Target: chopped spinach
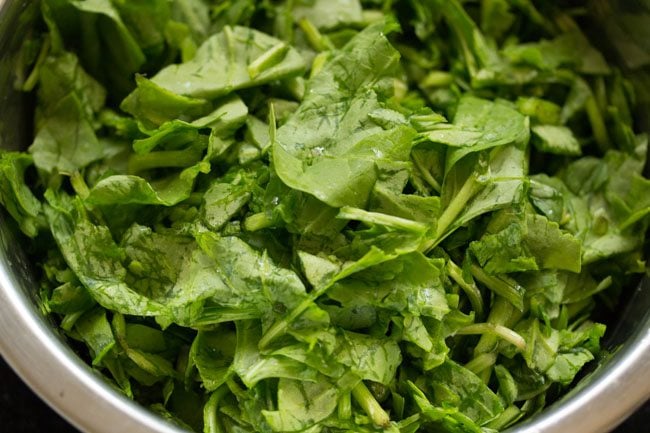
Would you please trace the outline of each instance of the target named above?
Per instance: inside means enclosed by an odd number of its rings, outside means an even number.
[[[638,276],[648,271],[642,254],[650,218],[650,181],[644,175],[649,139],[632,125],[637,102],[632,84],[589,42],[581,2],[420,0],[278,1],[153,0],[133,2],[101,0],[42,0],[42,33],[24,44],[33,69],[21,86],[36,95],[33,142],[24,153],[3,151],[0,155],[0,202],[34,246],[30,250],[41,275],[40,294],[46,309],[92,364],[126,394],[177,425],[210,433],[264,432],[417,432],[482,433],[502,430],[535,413],[570,386],[586,363],[598,358],[605,325],[595,322],[592,313],[610,310]]]

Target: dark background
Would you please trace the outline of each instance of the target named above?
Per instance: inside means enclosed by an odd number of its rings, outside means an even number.
[[[51,433],[77,433],[77,430],[69,425],[29,390],[0,357],[0,431],[15,433],[40,433],[44,431]],[[647,404],[623,424],[615,433],[636,433],[647,432],[650,421],[650,403]],[[573,433],[588,433],[586,432],[569,432]]]

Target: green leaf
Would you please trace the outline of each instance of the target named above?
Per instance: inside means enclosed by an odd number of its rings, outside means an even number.
[[[66,174],[71,174],[98,160],[103,157],[103,149],[95,134],[91,121],[87,117],[85,109],[79,97],[74,93],[69,93],[58,101],[49,111],[46,118],[41,121],[40,127],[29,150],[33,157],[35,166],[49,173],[56,171]]]
[[[269,356],[261,354],[257,346],[261,336],[261,327],[252,321],[237,321],[237,347],[232,368],[238,375],[246,386],[252,387],[261,380],[268,378],[277,378],[292,379],[303,382],[307,381],[313,383],[321,382],[322,378],[316,370],[309,368],[304,364],[285,357]]]
[[[348,307],[370,305],[395,311],[441,319],[450,311],[446,298],[442,279],[444,275],[443,266],[439,261],[429,259],[420,253],[414,252],[370,267],[334,284],[328,292],[329,297]]]
[[[434,401],[443,407],[447,404],[458,407],[460,411],[479,425],[483,425],[497,417],[504,409],[500,400],[476,375],[452,361],[448,360],[442,365],[431,372],[433,390],[436,397]]]
[[[569,128],[563,126],[547,125],[537,125],[532,127],[533,137],[533,143],[538,150],[549,153],[561,155],[567,155],[576,156],[582,153],[580,144]]]
[[[39,69],[39,84],[38,97],[46,113],[56,106],[59,101],[72,93],[77,96],[88,120],[104,106],[106,98],[106,91],[94,78],[87,74],[79,63],[77,56],[72,53],[65,52],[59,56],[48,56]]]
[[[297,110],[285,124],[278,129],[273,146],[273,159],[278,175],[284,183],[293,188],[306,192],[333,207],[350,206],[363,208],[377,179],[376,164],[379,160],[407,161],[414,136],[413,128],[401,126],[386,130],[372,120],[372,114],[381,108],[382,95],[386,92],[387,79],[394,75],[399,55],[383,35],[386,24],[378,23],[369,27],[354,38],[313,76],[308,83],[307,95]],[[352,63],[363,66],[352,70],[347,66]],[[330,182],[324,183],[319,180],[328,175]]]
[[[278,411],[262,411],[266,420],[274,431],[301,431],[323,420],[333,413],[336,407],[338,391],[334,386],[325,382],[312,383],[286,379],[280,379],[278,386]]]
[[[231,375],[231,365],[234,359],[234,355],[236,346],[236,337],[235,333],[222,327],[214,331],[199,331],[192,344],[190,355],[191,362],[196,366],[203,385],[207,391],[213,391],[219,389],[228,379]]]
[[[78,48],[79,56],[85,69],[90,73],[120,98],[132,88],[131,79],[133,73],[138,71],[145,62],[146,57],[130,30],[128,29],[118,11],[110,0],[96,0],[74,1],[47,0],[47,7],[50,12],[51,24],[59,29],[67,45],[74,45]]]
[[[123,235],[120,245],[124,253],[129,272],[126,279],[130,287],[152,299],[164,299],[168,294],[170,289],[178,280],[182,262],[196,247],[192,238],[170,234],[154,233],[150,228],[133,224]]]
[[[101,309],[94,309],[87,312],[78,319],[74,328],[79,334],[84,342],[89,348],[91,352],[92,360],[93,365],[101,365],[103,360],[116,345],[116,341],[114,337],[109,323],[106,317],[106,312]]]
[[[242,170],[233,174],[230,179],[221,179],[217,182],[213,183],[204,194],[201,210],[203,222],[212,230],[219,230],[248,203],[251,198],[252,190],[256,185],[254,176]]]
[[[452,169],[445,178],[441,197],[443,205],[443,211],[439,219],[436,234],[436,238],[425,245],[427,250],[436,245],[451,233],[483,214],[512,206],[517,206],[522,202],[527,184],[526,174],[527,166],[524,150],[514,145],[497,147],[486,154],[481,154],[474,158],[470,157],[463,160]]]
[[[47,197],[50,205],[45,207],[45,214],[52,233],[67,263],[95,300],[104,307],[125,314],[149,316],[159,314],[162,310],[162,306],[128,287],[125,280],[127,272],[121,262],[123,253],[115,243],[106,227],[93,224],[85,216],[80,202],[61,195],[50,193]]]
[[[171,7],[171,11],[173,19],[178,22],[186,25],[189,29],[194,39],[197,43],[201,43],[206,39],[209,34],[211,25],[209,5],[201,0],[173,0]]]
[[[360,24],[363,20],[362,11],[362,6],[358,0],[348,1],[350,0],[336,0],[334,1],[316,0],[306,4],[298,4],[292,11],[292,15],[297,22],[306,18],[315,26],[320,29],[330,29],[338,27]]]
[[[573,66],[582,73],[597,74],[609,74],[610,69],[603,57],[589,42],[579,29],[559,36],[551,41],[544,41],[512,46],[505,49],[504,54],[513,64],[526,64],[542,70],[552,71],[562,67]]]
[[[559,354],[556,359],[553,365],[547,370],[546,374],[552,381],[560,383],[564,385],[569,385],[573,380],[577,373],[582,369],[585,364],[594,359],[594,357],[587,349],[578,349],[574,351]]]
[[[369,380],[387,385],[394,379],[398,367],[402,360],[401,353],[398,345],[395,341],[385,337],[380,339],[362,334],[345,331],[337,336],[340,340],[336,357],[337,361],[347,366],[352,373],[365,380]]]
[[[151,80],[147,79],[140,75],[136,75],[137,88],[124,99],[120,106],[122,110],[132,115],[148,128],[154,128],[174,119],[192,120],[205,115],[209,113],[211,106],[207,100],[196,97],[190,97],[176,94]]]
[[[243,241],[235,237],[220,237],[208,232],[197,236],[197,241],[201,248],[214,262],[211,278],[218,278],[222,283],[210,289],[213,302],[224,307],[243,308],[252,308],[258,311],[258,316],[270,320],[296,307],[307,299],[305,288],[297,274],[291,270],[282,268],[274,264],[265,253],[260,254]]]
[[[445,144],[453,149],[448,149],[445,168],[447,174],[458,161],[471,153],[483,151],[495,147],[512,144],[522,147],[526,145],[530,135],[528,119],[506,103],[494,102],[470,96],[465,96],[460,99],[451,125],[441,124],[433,130],[423,134],[426,139],[436,143]]]
[[[209,166],[202,162],[178,173],[150,182],[141,177],[132,175],[115,175],[107,177],[101,180],[91,189],[90,194],[86,199],[87,203],[95,205],[128,204],[138,204],[172,206],[188,198],[193,190],[196,177],[201,173],[209,171]]]
[[[35,237],[41,227],[45,225],[43,220],[42,207],[41,203],[34,195],[25,182],[25,172],[33,163],[33,158],[27,154],[12,152],[2,152],[0,155],[0,203],[18,223],[22,232],[31,237]]]
[[[305,67],[302,58],[294,48],[289,48],[286,53],[254,77],[249,76],[248,66],[280,43],[277,39],[259,31],[243,27],[231,27],[227,26],[219,33],[211,37],[200,47],[192,60],[164,68],[151,79],[154,84],[174,94],[194,98],[214,99],[234,91],[267,83],[271,81],[298,75]]]
[[[444,407],[434,406],[429,400],[422,390],[417,387],[413,382],[408,381],[407,385],[412,397],[422,416],[426,421],[442,424],[447,431],[454,433],[463,433],[468,432],[475,433],[479,433],[483,431],[472,419],[462,413],[456,405],[449,407]]]
[[[488,226],[487,233],[479,241],[475,241],[470,244],[470,250],[487,273],[494,274],[516,272],[544,269],[559,269],[579,273],[581,269],[581,245],[579,241],[568,233],[563,233],[556,224],[539,215],[527,214],[520,219],[511,213],[507,212],[497,213]]]

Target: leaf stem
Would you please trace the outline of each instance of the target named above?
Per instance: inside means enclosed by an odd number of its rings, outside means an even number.
[[[352,220],[357,220],[365,223],[381,225],[394,229],[417,233],[422,233],[426,232],[427,228],[425,224],[411,220],[390,215],[374,212],[369,212],[361,209],[345,206],[340,209],[338,214],[335,218],[339,219]]]
[[[415,154],[411,155],[416,167],[419,171],[423,178],[437,193],[441,193],[441,186],[426,167],[422,161],[419,155]]]
[[[585,109],[591,125],[594,138],[599,149],[604,154],[610,147],[608,134],[602,114],[593,95],[586,101]]]
[[[316,51],[321,52],[330,50],[333,48],[332,44],[326,36],[322,35],[318,29],[308,18],[303,18],[297,23],[302,30],[307,38],[309,43]]]
[[[489,422],[486,426],[492,429],[499,431],[504,429],[510,425],[515,421],[522,416],[522,411],[516,405],[511,405],[504,410],[497,418]]]
[[[493,353],[485,353],[478,356],[469,361],[464,367],[476,374],[480,373],[486,369],[492,367],[496,362],[497,358],[497,354],[492,352]]]
[[[222,398],[227,394],[229,390],[227,386],[223,385],[212,393],[209,398],[203,409],[204,425],[203,433],[222,433],[223,431],[217,415],[218,406]]]
[[[453,198],[443,212],[438,221],[436,231],[434,238],[423,244],[420,249],[423,253],[427,253],[437,246],[445,237],[449,235],[448,229],[465,207],[468,202],[484,187],[478,180],[475,174],[472,174],[465,182],[459,192]]]
[[[514,282],[506,280],[504,276],[493,276],[489,275],[481,268],[473,263],[470,269],[473,277],[486,286],[490,290],[506,299],[520,311],[524,311],[524,299],[523,288]]]
[[[70,183],[74,190],[83,200],[87,199],[90,194],[90,190],[83,177],[80,172],[76,171],[70,177]]]
[[[51,42],[51,35],[45,38],[42,46],[36,61],[31,72],[23,84],[22,88],[21,90],[25,92],[31,92],[39,81],[41,68],[47,57],[50,52]]]
[[[495,325],[500,325],[506,327],[510,327],[518,321],[522,313],[516,310],[512,304],[502,297],[497,296],[493,304],[486,322]],[[483,335],[477,344],[474,349],[474,357],[477,357],[484,353],[487,353],[493,350],[497,342],[497,338],[495,334],[483,334]]]
[[[281,62],[289,50],[289,46],[286,43],[282,42],[275,45],[251,62],[247,68],[250,78],[254,79],[262,73]]]
[[[445,233],[468,202],[478,193],[482,186],[478,181],[475,175],[471,175],[458,193],[451,201],[439,219],[436,234],[438,238],[442,238]]]
[[[253,232],[264,229],[270,227],[273,223],[273,219],[268,216],[265,212],[262,212],[251,215],[244,220],[243,225],[244,230],[249,232]]]
[[[261,350],[268,346],[271,342],[281,335],[285,334],[291,323],[310,306],[321,293],[322,292],[312,292],[309,297],[291,311],[288,316],[279,321],[274,323],[264,335],[263,335],[258,344],[259,349]]]
[[[526,350],[526,343],[524,338],[519,334],[509,328],[502,325],[487,323],[478,323],[466,326],[458,330],[455,334],[460,335],[468,335],[493,334],[512,344],[522,351]],[[474,360],[478,359],[477,356]]]
[[[349,419],[352,417],[351,396],[350,392],[345,392],[339,397],[338,406],[338,415],[340,419]]]
[[[363,409],[365,412],[372,420],[375,425],[384,428],[388,427],[390,424],[390,417],[380,405],[366,386],[362,380],[352,391],[352,395],[357,402]]]
[[[483,299],[480,291],[477,285],[473,282],[467,282],[462,274],[462,269],[451,260],[448,260],[446,268],[448,275],[461,287],[467,296],[477,317],[482,317],[484,313]]]

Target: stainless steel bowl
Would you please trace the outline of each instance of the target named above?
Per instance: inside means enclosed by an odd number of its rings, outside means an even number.
[[[32,276],[30,265],[22,251],[16,227],[4,212],[0,212],[0,354],[38,395],[76,427],[85,432],[173,433],[181,430],[123,396],[81,360],[68,346],[39,308],[36,296],[37,285]],[[608,337],[607,347],[613,354],[606,359],[569,394],[539,415],[509,431],[513,433],[560,433],[571,432],[600,433],[609,431],[650,397],[650,279],[646,278],[630,297],[627,308]],[[33,23],[38,11],[38,1],[0,0],[0,148],[11,149],[23,147],[27,139],[28,125],[25,96],[14,91],[14,75],[17,50],[28,27]],[[633,65],[637,61],[628,57],[626,62]]]

